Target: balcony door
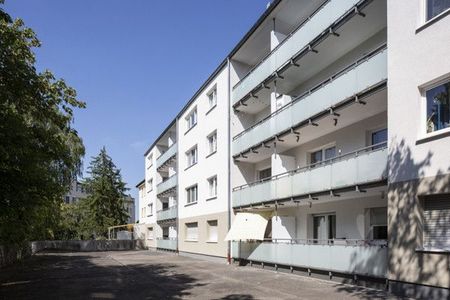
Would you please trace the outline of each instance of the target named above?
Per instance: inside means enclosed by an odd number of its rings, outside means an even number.
[[[336,214],[324,214],[322,215],[313,215],[313,238],[315,241],[315,243],[326,243],[326,240],[336,239]]]

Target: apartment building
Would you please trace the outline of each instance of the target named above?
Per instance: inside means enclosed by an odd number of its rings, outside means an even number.
[[[388,1],[388,79],[389,181],[388,203],[389,225],[389,275],[390,285],[393,290],[411,296],[429,299],[450,299],[450,275],[450,145],[450,1],[429,0],[425,1]]]
[[[70,204],[75,203],[82,199],[87,198],[88,194],[86,187],[81,182],[76,179],[73,179],[71,183],[70,188],[64,196],[64,201],[66,204]]]
[[[313,1],[275,0],[177,116],[171,125],[176,131],[176,154],[171,165],[177,175],[177,213],[172,216],[178,251],[223,257],[227,254],[240,263],[258,264],[310,276],[319,276],[356,284],[376,283],[398,293],[426,298],[443,298],[449,286],[450,212],[450,136],[449,88],[450,84],[450,2],[443,0],[329,0]]]

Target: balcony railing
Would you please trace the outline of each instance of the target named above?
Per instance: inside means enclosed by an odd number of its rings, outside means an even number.
[[[251,242],[237,241],[232,243],[232,256],[236,259],[242,259],[255,262],[261,262],[287,266],[308,268],[323,271],[328,271],[351,274],[356,274],[382,278],[386,278],[387,274],[387,259],[388,249],[384,240],[373,241],[363,240],[328,240],[324,241],[316,240],[274,240],[276,241]]]
[[[174,219],[177,217],[177,206],[175,205],[171,207],[170,207],[167,209],[158,211],[157,214],[157,221],[162,221]]]
[[[168,160],[177,154],[177,143],[174,143],[162,154],[156,159],[156,167],[157,169],[164,165]]]
[[[262,203],[275,200],[288,199],[311,194],[321,192],[381,181],[387,178],[387,147],[386,143],[380,143],[346,154],[342,155],[281,174],[259,181],[237,187],[233,189],[233,207],[240,207]]]
[[[161,194],[177,186],[177,174],[175,174],[173,175],[164,181],[157,185],[157,195]]]
[[[157,238],[156,244],[157,246],[157,248],[162,249],[174,251],[178,250],[177,249],[177,239],[175,238]]]
[[[280,44],[274,49],[242,79],[233,87],[232,96],[232,103],[234,104],[239,101],[251,91],[284,65],[290,61],[292,57],[312,43],[316,39],[332,25],[343,16],[357,4],[360,0],[328,0],[305,21],[301,24]]]
[[[240,133],[233,138],[233,155],[237,155],[253,146],[258,145],[269,138],[291,129],[299,124],[307,122],[312,117],[322,112],[326,111],[344,101],[386,80],[387,78],[387,50],[386,45],[383,45],[358,60],[335,74],[293,100],[281,109],[273,113],[246,130]]]

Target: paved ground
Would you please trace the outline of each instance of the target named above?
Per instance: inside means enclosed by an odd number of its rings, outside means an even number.
[[[42,253],[21,264],[0,270],[0,299],[193,299],[224,299],[235,300],[270,299],[386,299],[387,295],[381,291],[366,289],[294,275],[246,267],[232,266],[169,254],[146,251],[129,251],[125,252],[65,253]]]

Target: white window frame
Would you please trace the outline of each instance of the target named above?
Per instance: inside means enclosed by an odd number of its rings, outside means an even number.
[[[214,87],[210,89],[210,90],[207,94],[209,109],[208,111],[212,109],[217,106],[217,87],[215,84]]]
[[[213,175],[215,176],[212,176],[207,179],[208,185],[208,199],[212,199],[217,198],[217,188],[218,186],[217,175]],[[214,192],[215,193],[211,193],[212,189]],[[215,183],[215,187],[214,185]]]
[[[196,184],[191,186],[190,185],[187,189],[186,187],[186,204],[189,205],[194,204],[198,202],[198,185]],[[192,196],[195,195],[195,197]],[[192,199],[195,198],[195,200]],[[194,192],[195,190],[195,194]]]
[[[153,191],[153,178],[150,178],[147,182],[148,186],[148,190],[147,193],[149,193]]]
[[[149,218],[151,216],[153,216],[153,202],[152,202],[148,204],[149,210],[149,215],[148,213]]]
[[[217,243],[218,241],[218,233],[219,235],[218,226],[218,220],[207,220],[207,229],[208,237],[207,242],[210,243]],[[215,224],[215,225],[212,224],[216,223]]]
[[[187,164],[187,168],[188,168],[198,163],[198,149],[197,145],[196,145],[192,147],[186,152]]]
[[[147,159],[149,163],[148,167],[146,168],[149,169],[153,166],[153,153],[150,153],[148,157],[147,158]]]
[[[215,130],[207,136],[207,140],[208,156],[209,156],[217,152],[217,130]]]
[[[186,241],[197,242],[199,239],[198,222],[188,222],[190,223],[185,223]]]
[[[437,15],[429,19],[427,19],[428,17],[428,0],[423,0],[422,3],[422,24],[426,24],[433,21],[438,18],[442,15],[446,13],[450,10],[450,7],[443,11]]]
[[[417,140],[418,141],[432,137],[443,135],[445,135],[450,132],[450,127],[443,129],[427,133],[427,101],[426,92],[440,85],[450,82],[450,73],[446,74],[426,83],[419,86],[418,88],[420,92],[420,124],[417,135],[418,135]]]
[[[196,125],[198,121],[197,107],[194,107],[189,113],[186,117],[187,131],[188,131]]]
[[[153,240],[154,238],[154,228],[152,227],[148,227],[147,229],[148,233],[147,238],[149,240]]]
[[[325,150],[327,150],[334,147],[335,149],[335,157],[339,156],[339,152],[336,146],[336,142],[332,142],[310,150],[307,153],[308,157],[307,158],[308,164],[312,164],[311,155],[316,152],[321,151],[322,151],[322,163],[325,159],[326,161],[325,154]]]

